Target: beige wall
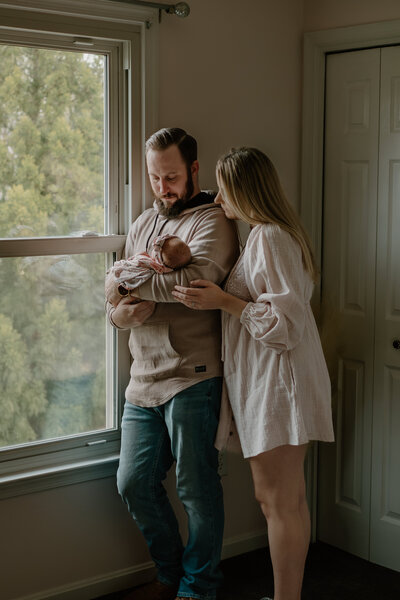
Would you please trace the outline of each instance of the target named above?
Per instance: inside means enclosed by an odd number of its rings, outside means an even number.
[[[203,188],[215,188],[214,168],[217,157],[234,145],[256,145],[268,154],[277,167],[287,194],[294,204],[298,203],[301,104],[300,106],[303,8],[301,0],[249,0],[190,0],[191,14],[186,20],[164,18],[160,33],[160,126],[183,126],[199,140],[201,166],[200,181]]]
[[[294,204],[298,202],[299,181],[302,3],[297,0],[282,0],[278,3],[271,0],[189,0],[191,15],[185,20],[163,14],[160,36],[159,126],[183,126],[199,139],[202,183],[203,188],[215,188],[214,168],[217,157],[232,145],[255,145],[268,152],[281,173],[284,186]],[[79,586],[97,589],[97,594],[110,592],[119,577],[131,572],[150,560],[142,538],[118,496],[113,477],[5,500],[0,503],[0,600],[38,600],[50,596],[51,590],[62,600],[90,598]],[[253,488],[247,463],[231,454],[228,458],[228,475],[223,478],[226,512],[226,553],[233,554],[266,543],[265,526],[260,510],[253,497]],[[184,515],[179,507],[180,522],[184,531]],[[167,484],[173,490],[173,476]]]
[[[141,535],[116,492],[115,479],[109,478],[0,501],[0,600],[39,600],[49,598],[83,600],[108,593],[141,582],[151,574],[148,552]],[[228,474],[223,479],[225,494],[226,518],[225,537],[227,554],[233,554],[266,544],[266,532],[262,515],[253,497],[252,483],[248,467],[239,456],[228,455]],[[180,522],[183,536],[185,536],[185,515],[174,490],[174,478],[172,472],[167,481],[167,487]]]
[[[302,32],[347,25],[400,18],[399,0],[339,0],[333,3],[327,0],[304,0],[294,0],[189,0],[191,15],[186,20],[163,14],[160,30],[160,70],[158,126],[182,126],[198,138],[200,150],[201,182],[203,188],[215,188],[214,168],[217,157],[233,145],[255,145],[268,153],[280,172],[283,184],[292,202],[298,206],[300,164]],[[2,600],[23,599],[39,600],[51,589],[59,589],[58,598],[84,600],[86,592],[73,592],[73,588],[98,582],[98,593],[107,593],[107,579],[112,590],[113,580],[148,561],[148,554],[141,537],[116,492],[114,479],[110,478],[1,501],[0,506],[0,596]],[[229,455],[228,474],[224,479],[226,514],[226,538],[229,552],[235,552],[263,539],[265,528],[259,509],[254,500],[251,480],[247,464],[237,456]],[[183,530],[184,522],[182,510],[178,508]],[[173,477],[169,478],[168,487],[173,490]],[[61,589],[70,590],[61,596]]]
[[[304,31],[313,31],[360,24],[373,23],[380,21],[400,19],[400,4],[398,0],[336,0],[333,2],[330,0],[304,0]]]
[[[39,598],[53,590],[84,584],[91,578],[105,577],[130,566],[148,561],[148,556],[139,534],[127,514],[115,491],[115,483],[111,478],[4,500],[0,504],[1,555],[0,574],[0,599],[5,600],[29,597],[34,594]],[[85,599],[84,594],[75,597]]]

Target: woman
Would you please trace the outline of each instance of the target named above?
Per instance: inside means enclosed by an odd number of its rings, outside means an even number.
[[[310,302],[317,271],[309,239],[298,217],[286,199],[274,167],[266,155],[254,148],[240,148],[225,155],[217,162],[217,180],[220,191],[214,201],[220,204],[228,219],[240,219],[249,224],[251,229],[246,245],[228,279],[224,291],[210,281],[194,280],[189,288],[176,286],[174,296],[187,306],[197,309],[222,309],[223,321],[224,373],[229,396],[244,455],[250,463],[256,495],[268,525],[269,544],[274,574],[275,600],[300,600],[304,566],[310,538],[310,518],[305,496],[304,463],[308,441],[313,440],[333,441],[329,378]]]

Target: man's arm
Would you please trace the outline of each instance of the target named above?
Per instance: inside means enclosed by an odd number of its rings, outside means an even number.
[[[110,323],[119,329],[130,329],[142,325],[153,313],[155,309],[156,303],[151,301],[138,302],[133,298],[128,296],[121,299],[117,307],[114,308],[110,303],[107,303],[107,312]]]
[[[177,302],[172,293],[175,285],[189,287],[191,281],[195,279],[205,279],[220,285],[228,274],[236,260],[238,255],[238,242],[236,230],[234,223],[226,218],[222,210],[208,209],[200,217],[192,238],[187,240],[193,257],[191,262],[185,267],[167,274],[154,274],[150,280],[135,290],[135,294],[142,299],[158,302]]]
[[[137,298],[127,296],[120,299],[117,306],[113,306],[110,302],[106,302],[106,313],[111,325],[119,329],[130,329],[142,325],[153,313],[155,309],[155,303],[146,301],[142,302],[137,302]],[[138,219],[132,224],[128,234],[127,243],[133,252],[137,226],[138,226]]]
[[[121,295],[118,292],[118,288],[119,284],[116,280],[112,269],[106,276],[105,283],[105,294],[107,302],[116,307],[121,299]]]

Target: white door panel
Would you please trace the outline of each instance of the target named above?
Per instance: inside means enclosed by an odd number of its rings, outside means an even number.
[[[379,86],[380,50],[376,50],[330,55],[327,60],[324,200],[324,246],[322,277],[323,309],[328,323],[328,343],[336,349],[330,367],[332,381],[336,445],[321,444],[320,452],[318,520],[318,538],[367,559],[369,547],[371,436],[374,345],[375,277],[377,180],[379,117]]]
[[[393,340],[400,340],[400,47],[382,48],[379,162],[379,176],[377,250],[376,323],[374,385],[374,401],[371,512],[371,560],[400,571],[400,350],[394,349]]]
[[[336,436],[336,445],[321,445],[319,467],[319,497],[318,538],[387,567],[400,571],[400,46],[331,55],[327,60],[324,194],[323,266],[322,293],[325,318],[328,323],[328,354],[335,357],[330,363]]]

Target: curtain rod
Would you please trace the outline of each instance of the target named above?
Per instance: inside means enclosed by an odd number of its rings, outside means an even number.
[[[110,0],[115,1],[144,6],[146,7],[157,8],[159,9],[159,18],[161,22],[161,11],[165,10],[164,11],[168,14],[174,14],[179,17],[187,17],[190,13],[190,9],[189,5],[185,2],[179,2],[175,4],[165,4],[161,3],[142,0]]]

